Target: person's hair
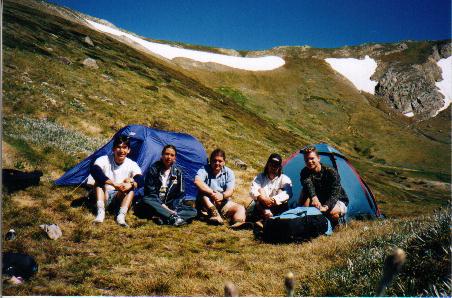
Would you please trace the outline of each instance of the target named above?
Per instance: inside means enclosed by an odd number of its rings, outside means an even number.
[[[130,141],[129,137],[128,137],[124,135],[116,136],[113,142],[113,148],[119,147],[119,145],[124,144],[129,148],[130,148]]]
[[[175,146],[170,144],[166,145],[165,145],[162,150],[161,154],[163,157],[163,155],[166,150],[167,149],[169,148],[174,150],[175,151],[175,155],[177,155],[177,150]]]
[[[305,156],[306,156],[312,152],[314,152],[318,157],[319,155],[317,149],[313,146],[308,146],[302,150],[302,154]]]
[[[219,156],[223,157],[224,160],[226,160],[226,156],[225,151],[219,148],[218,148],[214,150],[213,150],[210,156],[210,161],[213,160],[214,157]]]
[[[277,175],[278,177],[281,176],[282,172],[282,158],[279,154],[275,153],[272,153],[269,157],[266,164],[264,168],[264,173],[267,177],[269,172],[269,167],[270,163],[275,162],[275,159],[277,159],[279,164]]]

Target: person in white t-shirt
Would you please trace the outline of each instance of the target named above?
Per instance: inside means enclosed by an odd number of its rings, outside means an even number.
[[[105,216],[105,208],[111,205],[113,201],[117,200],[120,204],[119,212],[115,220],[119,225],[127,227],[128,226],[125,220],[126,214],[134,196],[134,190],[141,186],[143,182],[142,172],[138,164],[127,157],[130,152],[130,142],[128,136],[119,136],[114,139],[113,144],[112,154],[102,156],[96,159],[90,170],[90,175],[88,183],[94,179],[94,184],[97,202],[97,216],[94,221],[96,223],[103,223]]]
[[[282,213],[288,209],[288,201],[292,195],[292,183],[290,178],[282,173],[282,157],[278,154],[274,153],[269,156],[263,172],[256,176],[251,185],[250,195],[253,201],[247,211],[248,214],[250,214],[254,222],[255,220],[257,226],[262,227],[262,220],[264,221],[273,216]]]

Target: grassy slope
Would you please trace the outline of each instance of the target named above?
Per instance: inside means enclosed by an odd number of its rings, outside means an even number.
[[[444,169],[433,166],[429,173],[400,170],[395,158],[383,164],[375,159],[384,159],[372,148],[366,151],[367,135],[359,129],[367,112],[379,113],[361,102],[363,98],[331,72],[327,66],[314,59],[299,61],[294,57],[283,70],[261,74],[242,72],[222,73],[224,82],[213,76],[207,87],[189,77],[193,74],[131,49],[106,36],[60,18],[7,1],[4,7],[4,57],[3,138],[2,159],[4,167],[24,169],[42,169],[44,173],[42,185],[4,197],[2,235],[10,228],[15,228],[20,236],[16,241],[4,243],[4,249],[28,252],[37,258],[40,268],[39,276],[24,286],[4,289],[4,294],[15,295],[47,294],[66,295],[221,295],[224,280],[233,280],[245,295],[282,295],[281,277],[289,270],[294,271],[299,281],[340,266],[358,242],[364,244],[391,230],[397,222],[357,223],[329,238],[322,237],[306,245],[271,246],[255,242],[249,231],[235,233],[224,228],[211,227],[199,222],[181,229],[163,228],[131,214],[129,218],[132,228],[127,230],[118,228],[110,216],[102,227],[91,226],[93,216],[86,207],[75,208],[72,203],[82,195],[81,191],[71,194],[72,189],[52,188],[51,181],[99,146],[120,127],[133,123],[193,134],[210,150],[217,146],[225,148],[231,159],[239,157],[252,166],[246,171],[237,171],[239,198],[246,195],[249,182],[270,152],[277,151],[287,155],[311,140],[327,140],[353,156],[360,169],[365,172],[389,215],[410,215],[429,192],[428,211],[443,203],[449,190],[439,183],[429,180],[448,180],[448,173],[439,175]],[[46,240],[36,223],[58,223],[63,230],[64,237],[57,241]],[[286,111],[271,101],[270,90],[287,105],[293,107],[284,121],[277,120],[276,116]],[[375,120],[394,131],[395,137],[404,140],[404,133],[397,133],[388,116],[382,115]],[[97,60],[100,68],[96,70],[87,69],[80,64],[87,56]],[[337,134],[321,125],[332,116],[340,130]],[[366,237],[359,233],[359,229],[368,225],[372,232]],[[97,47],[86,45],[82,40],[87,34]],[[67,66],[58,59],[63,56],[74,62]],[[319,251],[314,263],[310,254],[313,250]],[[430,168],[419,162],[413,167],[423,169]],[[248,91],[237,85],[239,80],[243,81]],[[347,121],[353,134],[349,137]],[[342,101],[342,97],[350,98],[351,102]],[[324,295],[320,290],[312,295]],[[376,154],[372,160],[367,154]],[[392,162],[398,166],[394,171]]]

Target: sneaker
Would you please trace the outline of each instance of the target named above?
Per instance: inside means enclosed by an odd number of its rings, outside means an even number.
[[[250,222],[244,222],[238,221],[231,225],[229,228],[235,230],[240,230],[249,229],[253,228],[253,224]]]
[[[128,225],[125,220],[125,214],[120,213],[119,215],[118,213],[116,220],[117,224],[119,224],[119,225],[124,227],[128,227]]]
[[[212,206],[213,207],[210,207],[208,211],[210,216],[209,220],[208,218],[208,223],[214,225],[223,225],[224,223],[224,222],[217,210],[216,207]]]
[[[182,226],[187,224],[187,222],[183,219],[177,215],[172,215],[169,220],[170,225],[177,227]]]
[[[99,209],[97,213],[97,215],[94,221],[94,223],[102,223],[104,221],[105,217],[105,210]]]

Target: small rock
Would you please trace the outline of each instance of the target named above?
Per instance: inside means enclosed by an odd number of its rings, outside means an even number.
[[[108,80],[106,81],[114,82],[114,80],[109,76],[105,74],[103,74],[101,75],[103,79]]]
[[[92,46],[94,46],[94,44],[90,38],[91,37],[87,36],[84,38],[84,42],[89,45]]]
[[[60,61],[62,63],[66,65],[68,65],[72,64],[72,62],[69,58],[61,56],[58,57],[58,61]]]
[[[97,64],[96,60],[95,60],[91,58],[87,58],[81,63],[86,67],[94,69],[98,69],[99,68]]]
[[[50,52],[53,52],[54,51],[53,48],[47,47],[46,50]]]
[[[234,164],[238,167],[243,170],[246,170],[247,168],[247,164],[241,160],[240,159],[236,159],[235,161],[234,159]]]
[[[127,103],[125,101],[121,100],[119,100],[119,103],[124,106],[127,106]]]
[[[49,225],[43,224],[44,225],[40,225],[40,228],[44,230],[46,232],[50,239],[55,240],[62,236],[62,232],[58,225],[54,224]]]

